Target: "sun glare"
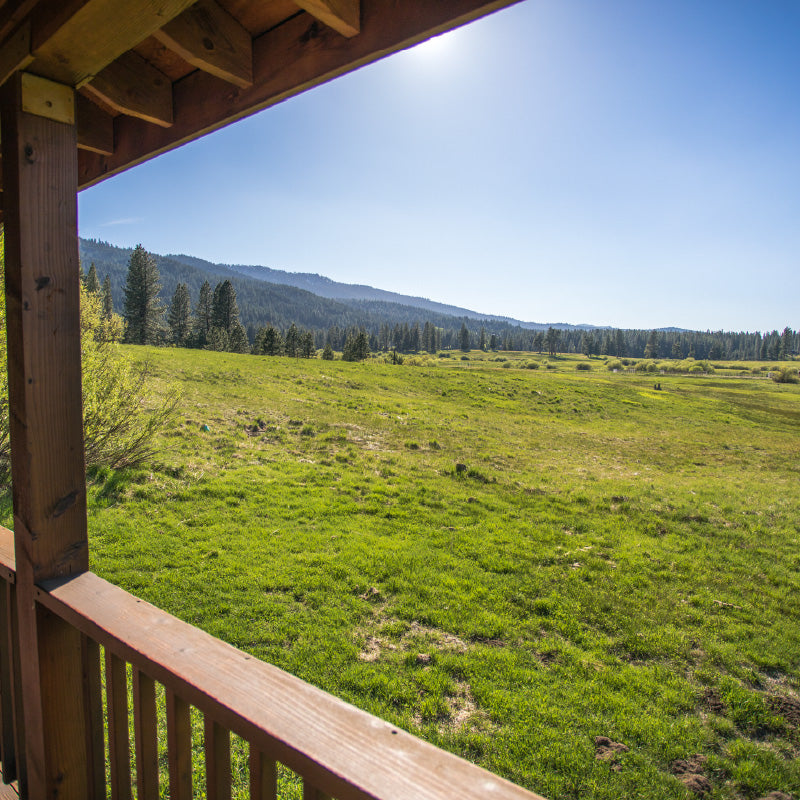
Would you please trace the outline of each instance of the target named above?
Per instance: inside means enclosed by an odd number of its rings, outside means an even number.
[[[448,57],[448,55],[452,55],[456,39],[450,32],[442,35],[435,36],[415,46],[410,52],[421,59],[429,60],[433,59],[438,60]]]

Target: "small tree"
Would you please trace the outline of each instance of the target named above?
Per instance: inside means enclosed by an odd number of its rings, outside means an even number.
[[[206,346],[212,325],[212,318],[213,304],[211,287],[207,280],[202,285],[199,292],[198,302],[195,310],[194,329],[194,336],[197,346],[202,348]]]
[[[298,357],[300,348],[300,333],[295,323],[292,323],[287,332],[285,338],[285,343],[284,348],[287,356]]]
[[[84,285],[86,289],[90,294],[97,295],[101,293],[101,287],[94,262],[91,262],[89,271],[84,279]]]
[[[235,325],[240,323],[238,307],[235,290],[230,280],[225,280],[215,287],[212,306],[212,326],[223,329],[230,337]]]
[[[322,360],[334,360],[334,353],[329,342],[325,344],[321,356]]]
[[[105,319],[110,319],[114,312],[113,307],[113,301],[111,287],[110,276],[107,274],[103,283],[101,292],[102,312]]]
[[[172,341],[179,346],[183,346],[187,343],[190,332],[190,299],[188,287],[185,283],[178,283],[172,299],[168,313],[168,322],[170,329]]]
[[[459,343],[460,349],[464,352],[468,352],[471,348],[471,336],[465,322],[463,322],[459,333]]]
[[[250,349],[246,331],[243,325],[237,321],[233,326],[228,338],[228,348],[231,352],[238,353],[248,353]]]
[[[136,246],[130,258],[125,293],[125,307],[124,314],[126,326],[125,340],[137,344],[156,344],[159,338],[163,309],[158,297],[160,289],[159,274],[155,261],[140,244]]]

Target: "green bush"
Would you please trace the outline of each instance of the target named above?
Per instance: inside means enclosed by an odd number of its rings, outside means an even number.
[[[144,404],[150,395],[148,368],[136,366],[120,352],[116,341],[122,329],[122,320],[116,315],[106,319],[102,316],[100,296],[89,293],[80,285],[82,380],[85,449],[87,469],[102,466],[117,468],[136,466],[156,453],[154,435],[172,416],[177,400],[176,392],[170,392],[165,399],[149,409]],[[5,295],[0,291],[0,486],[6,486],[10,479],[10,450],[8,404],[6,323],[5,316]],[[0,233],[0,283],[4,278],[3,237]]]
[[[785,367],[772,375],[772,380],[777,383],[790,384],[796,384],[800,382],[800,377],[798,377],[798,369],[791,367]]]
[[[576,370],[583,371],[590,371],[592,367],[588,362],[578,362],[576,365]]]
[[[618,359],[614,359],[607,363],[607,369],[610,371],[623,369],[623,363]]]

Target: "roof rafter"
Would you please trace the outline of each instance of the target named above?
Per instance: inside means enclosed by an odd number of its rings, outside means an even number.
[[[35,57],[32,70],[54,80],[73,86],[80,86],[91,79],[116,59],[191,6],[195,0],[53,0],[36,5],[32,13],[32,52]]]
[[[154,34],[155,39],[194,66],[242,88],[249,87],[253,83],[252,41],[249,33],[226,11],[213,0],[199,0],[194,5]]]
[[[296,4],[322,22],[346,37],[356,36],[360,31],[360,0],[295,0]]]
[[[131,51],[124,54],[106,67],[89,83],[85,85],[84,90],[100,99],[118,112],[164,127],[170,126],[173,121],[173,102],[172,83],[167,77],[135,52]]]

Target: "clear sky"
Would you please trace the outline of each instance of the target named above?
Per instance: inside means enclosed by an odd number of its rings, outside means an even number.
[[[563,322],[648,328],[672,325],[698,329],[761,330],[800,324],[800,1],[786,0],[529,0],[318,88],[83,192],[80,197],[80,233],[127,247],[140,242],[155,253],[187,253],[217,262],[259,264],[422,296],[484,312],[540,322]]]

